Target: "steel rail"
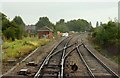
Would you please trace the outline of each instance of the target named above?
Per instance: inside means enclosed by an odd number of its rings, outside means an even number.
[[[61,77],[59,78],[63,78],[64,66],[64,57],[66,52],[66,48],[68,44],[73,37],[69,39],[65,45],[64,49],[62,53],[61,65],[61,69],[59,74],[61,75],[58,75],[58,78]]]
[[[70,53],[76,49],[76,47],[75,47],[67,53],[64,57],[63,59],[67,59],[66,58]]]
[[[105,68],[109,73],[113,75],[114,78],[120,78],[117,74],[113,71],[104,63],[94,54],[92,52],[89,48],[88,50],[88,46],[87,48],[86,46],[83,42],[83,45],[92,56]]]
[[[66,37],[62,39],[51,51],[46,58],[48,58],[54,51],[58,46],[59,45],[67,38],[69,37]]]
[[[76,47],[83,45],[81,44],[80,44],[74,48],[70,51],[64,56],[64,59],[73,51],[77,48]]]
[[[74,44],[69,45],[66,47],[64,47],[56,51],[50,55],[49,55],[48,59],[47,59],[45,64],[47,65],[50,58],[54,55],[65,49],[69,48],[75,45],[77,43],[72,43]]]
[[[79,47],[78,45],[76,49],[79,55],[79,56],[83,62],[89,72],[91,78],[95,78],[95,76],[92,71],[89,67],[87,63],[83,57],[79,49]],[[83,45],[83,44],[82,43],[82,45]]]
[[[59,74],[60,74],[60,78],[63,78],[64,74],[64,65],[65,59],[64,59],[66,51],[66,49],[63,50],[63,51],[61,63],[61,70]],[[70,38],[70,39],[65,45],[66,48],[67,46],[71,39],[72,41],[73,38],[74,37]],[[74,50],[73,48],[72,52]],[[76,35],[75,34],[75,36],[76,36]],[[75,43],[76,45],[76,42]]]
[[[67,37],[66,37],[62,39],[51,51],[43,61],[39,69],[35,75],[34,78],[38,78],[40,75],[41,70],[45,64],[48,59],[48,58],[54,51],[66,38],[69,38]]]

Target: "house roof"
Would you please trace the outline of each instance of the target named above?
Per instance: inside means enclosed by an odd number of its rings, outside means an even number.
[[[36,26],[34,25],[27,25],[26,27],[25,25],[25,30],[35,30],[36,28]]]
[[[38,31],[52,31],[53,33],[53,30],[46,26],[43,27],[37,30]]]

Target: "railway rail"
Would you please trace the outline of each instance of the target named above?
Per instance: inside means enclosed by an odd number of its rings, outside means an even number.
[[[30,78],[28,77],[37,78],[120,78],[120,77],[98,58],[87,46],[87,45],[84,44],[82,39],[80,35],[72,35],[74,36],[65,37],[57,44],[43,60],[43,61],[37,64],[33,63],[35,62],[30,62],[25,65],[30,65],[32,66],[27,66],[25,67],[36,68],[36,71],[32,73],[34,74],[29,76],[30,75],[25,76],[25,78]],[[75,70],[74,70],[71,68],[75,65],[77,65],[78,68]],[[27,69],[21,69],[21,71],[26,70],[27,72]],[[22,78],[24,78],[23,75]],[[35,67],[32,67],[33,66]]]
[[[78,48],[76,49],[79,54],[80,57],[84,63],[84,64],[89,72],[91,78],[102,78],[100,77],[105,78],[119,78],[119,76],[107,66],[94,54],[93,53],[88,47],[87,49],[87,47],[83,42],[81,47],[80,45],[81,48],[78,47],[80,46],[76,47]],[[81,50],[82,49],[84,50]]]
[[[85,71],[89,74],[88,76],[84,75],[84,78],[88,77],[89,78],[98,78],[102,77],[107,78],[119,78],[119,76],[108,67],[98,58],[87,48],[85,44],[81,42],[82,43],[76,43],[78,42],[76,39],[73,45],[71,46],[70,44],[70,47],[68,47],[68,44],[72,38],[68,39],[70,40],[65,39],[67,40],[65,44],[64,42],[64,45],[61,50],[59,47],[58,52],[56,49],[56,52],[51,52],[54,54],[50,54],[47,60],[47,64],[45,65],[41,71],[41,73],[39,72],[40,73],[33,78],[39,78],[50,77],[50,76],[54,78],[69,78],[69,76],[66,76],[66,73],[64,69],[66,65],[65,64],[66,58],[68,58],[70,54],[71,53],[76,51],[78,53],[79,57],[83,63],[84,64],[84,68],[88,71]],[[93,64],[95,65],[90,65],[90,63],[92,63],[91,61],[95,62]],[[60,60],[56,62],[57,61],[54,60],[58,59]],[[85,53],[87,54],[88,55],[82,54]],[[84,49],[84,50],[80,50],[82,49],[80,48]],[[78,40],[80,40],[79,37]],[[87,50],[85,51],[85,48]],[[59,57],[59,58],[56,57],[60,56]],[[88,58],[85,57],[89,56],[88,57]],[[54,61],[55,61],[55,63],[53,63]],[[47,72],[48,70],[50,72]],[[68,73],[67,73],[67,74],[71,75]],[[88,52],[89,53],[87,53],[85,52]],[[67,49],[69,48],[69,50]],[[46,69],[47,71],[45,71]],[[43,75],[44,73],[44,77]],[[46,73],[48,74],[45,74]]]
[[[44,77],[48,76],[49,77],[53,75],[53,76],[57,75],[55,76],[60,76],[58,75],[60,72],[60,66],[61,68],[60,62],[62,58],[63,52],[63,50],[73,45],[75,44],[73,44],[71,45],[66,47],[66,46],[69,41],[69,38],[71,37],[67,38],[66,38],[59,43],[50,53],[46,58],[40,67],[39,71],[38,71],[34,77],[35,78]],[[58,49],[63,48],[60,50]],[[53,73],[52,71],[53,69]],[[57,68],[54,68],[55,67]]]
[[[40,68],[44,68],[42,69],[40,69],[38,73],[37,71],[37,73],[34,77],[34,78],[45,77],[55,76],[55,74],[57,78],[62,78],[64,74],[64,57],[66,54],[66,49],[73,47],[76,43],[77,42],[74,42],[70,44],[69,43],[72,39],[72,38],[76,36],[72,36],[70,37],[65,40],[62,41],[64,42],[60,42],[65,44],[62,44],[62,45],[61,50],[59,46],[61,46],[61,45],[56,46],[59,47],[58,50],[52,50],[55,51],[50,53],[52,54],[49,54],[49,55],[46,59],[43,64]],[[52,70],[56,72],[51,72]],[[73,51],[75,49],[74,47]]]

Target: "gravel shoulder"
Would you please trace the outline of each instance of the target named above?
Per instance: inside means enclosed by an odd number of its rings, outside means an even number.
[[[84,44],[97,56],[101,61],[102,59],[103,64],[104,63],[117,74],[120,76],[120,73],[118,72],[119,70],[119,65],[116,63],[107,58],[101,54],[96,50],[94,48],[92,45],[93,44],[89,44],[91,43],[87,40],[88,35],[89,34],[85,33],[81,35],[83,36],[82,37]]]

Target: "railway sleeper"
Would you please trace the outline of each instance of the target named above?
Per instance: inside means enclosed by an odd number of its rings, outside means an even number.
[[[45,65],[44,68],[52,68],[57,69],[62,66],[60,65]]]
[[[58,73],[44,73],[46,74],[42,75],[42,78],[58,78]]]
[[[31,74],[29,70],[28,72],[28,69],[21,69],[18,73],[17,71],[18,75],[26,75]]]
[[[58,76],[59,70],[55,69],[45,69],[47,70],[43,70],[43,72],[41,74],[42,77],[49,78],[53,77],[54,78]]]
[[[98,78],[117,78],[115,77],[109,73],[94,73],[95,77]]]
[[[31,62],[26,63],[27,66],[37,66],[37,64],[33,61]]]
[[[111,74],[107,73],[94,73],[95,76],[111,76]]]
[[[60,69],[58,67],[57,69],[51,68],[50,68],[43,69],[43,72],[59,72]]]

